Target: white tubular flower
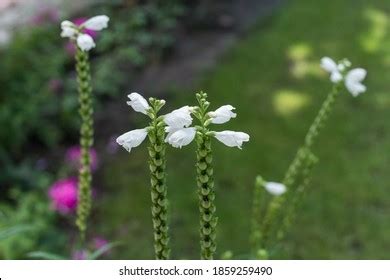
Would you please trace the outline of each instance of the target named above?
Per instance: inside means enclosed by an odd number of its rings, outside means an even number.
[[[362,93],[366,92],[366,86],[362,84],[362,82],[365,78],[367,74],[366,70],[362,68],[357,68],[348,72],[345,79],[345,85],[349,92],[355,97]]]
[[[169,127],[174,128],[182,128],[190,126],[193,120],[191,116],[192,108],[193,107],[185,106],[171,112],[171,113],[165,115],[164,117],[164,121]]]
[[[339,69],[344,65],[337,65],[335,61],[332,59],[328,57],[325,57],[321,59],[321,67],[326,71],[331,74],[331,78],[330,78],[333,83],[337,83],[341,81],[343,78],[343,77]]]
[[[77,44],[79,48],[83,51],[88,51],[95,47],[96,46],[94,41],[92,37],[90,35],[86,34],[80,34],[77,38]]]
[[[63,26],[62,31],[60,36],[66,38],[73,38],[77,33],[77,31],[72,27],[64,27]]]
[[[279,196],[285,193],[287,190],[286,186],[284,184],[273,182],[266,182],[264,185],[264,187],[268,193],[269,192],[271,195],[278,196]]]
[[[100,31],[103,29],[108,27],[109,17],[105,15],[98,15],[100,16],[96,16],[89,19],[82,24],[82,28],[83,27],[87,29],[96,31]]]
[[[71,27],[74,28],[75,28],[75,27],[74,23],[68,20],[65,20],[61,22],[61,27],[62,29]]]
[[[138,129],[130,131],[118,137],[116,140],[117,143],[122,146],[129,152],[130,152],[132,148],[139,146],[145,139],[148,133],[146,128],[142,129]]]
[[[132,93],[127,96],[131,100],[126,103],[134,109],[134,111],[142,113],[146,115],[147,115],[147,111],[149,110],[150,106],[145,98],[143,97],[139,94],[135,92]]]
[[[230,147],[238,147],[240,150],[243,143],[244,142],[248,142],[250,138],[250,136],[244,132],[240,132],[230,131],[226,131],[218,132],[214,132],[214,136],[217,140]]]
[[[321,67],[325,70],[331,74],[330,78],[333,83],[338,83],[343,80],[348,91],[355,97],[366,91],[366,86],[361,83],[365,78],[367,74],[366,70],[362,68],[353,69],[346,73],[347,69],[352,66],[351,65],[350,61],[346,59],[342,60],[338,65],[332,59],[328,57],[321,58]]]
[[[222,124],[227,122],[232,118],[234,118],[238,115],[232,111],[236,109],[233,106],[229,105],[225,105],[212,112],[209,112],[209,115],[212,119],[211,123],[216,124]]]
[[[180,148],[189,144],[194,140],[196,134],[196,130],[193,126],[188,128],[184,128],[177,130],[167,137],[165,141],[171,145],[176,148]]]

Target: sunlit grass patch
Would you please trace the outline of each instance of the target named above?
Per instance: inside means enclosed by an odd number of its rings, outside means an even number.
[[[310,104],[310,97],[303,93],[297,91],[289,90],[280,90],[276,92],[273,98],[273,104],[275,111],[279,114],[283,116],[289,116],[298,112],[303,108]]]
[[[318,62],[313,60],[312,56],[313,50],[309,44],[305,43],[299,43],[290,46],[287,51],[287,56],[291,63],[291,67],[290,71],[293,76],[298,79],[302,79],[309,75],[318,76],[322,73],[318,67]]]
[[[360,40],[361,45],[364,50],[370,53],[374,53],[380,50],[383,46],[386,38],[387,32],[388,26],[389,28],[388,16],[385,12],[377,9],[367,9],[364,13],[364,18],[369,22],[370,26],[369,31],[362,36]]]

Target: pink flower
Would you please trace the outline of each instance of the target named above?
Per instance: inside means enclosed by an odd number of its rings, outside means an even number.
[[[68,148],[66,152],[65,159],[69,164],[78,169],[80,168],[80,164],[81,150],[80,146],[73,146],[69,148]],[[98,166],[98,158],[97,153],[95,149],[91,148],[90,150],[91,166],[91,170],[96,170]]]
[[[90,35],[94,40],[97,36],[97,32],[93,30],[88,29],[84,29],[84,33]],[[73,23],[79,26],[83,24],[84,22],[88,20],[88,18],[84,18],[84,17],[82,18],[78,18],[74,20],[73,19]]]
[[[66,179],[62,179],[55,182],[50,188],[48,194],[51,200],[53,208],[57,211],[62,214],[68,214],[72,212],[77,208],[78,196],[78,181],[74,178],[68,178]]]
[[[88,258],[88,254],[86,250],[76,250],[78,251],[74,251],[72,255],[72,259],[75,260],[86,260]]]
[[[95,236],[97,237],[93,238],[93,243],[94,247],[96,250],[100,249],[108,244],[109,242],[105,239],[99,236]]]

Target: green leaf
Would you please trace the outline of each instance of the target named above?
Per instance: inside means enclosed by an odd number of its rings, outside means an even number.
[[[67,258],[63,256],[58,255],[46,252],[40,251],[37,251],[29,253],[26,255],[31,258],[41,259],[48,260],[66,260]]]
[[[99,249],[95,251],[89,255],[88,259],[93,260],[97,259],[98,258],[113,248],[119,246],[120,244],[120,242],[112,242],[103,246]]]
[[[29,225],[19,225],[11,227],[1,230],[0,233],[0,241],[16,235],[30,231],[34,228],[33,227]]]

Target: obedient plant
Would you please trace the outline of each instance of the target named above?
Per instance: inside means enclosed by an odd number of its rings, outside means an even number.
[[[81,155],[80,159],[79,180],[77,219],[76,223],[79,229],[82,243],[84,241],[87,228],[87,222],[91,209],[91,182],[92,182],[90,150],[93,144],[94,137],[93,124],[93,105],[89,58],[88,52],[96,46],[92,37],[88,34],[86,34],[86,30],[99,31],[107,27],[109,19],[106,15],[99,15],[86,20],[83,24],[79,25],[67,20],[61,23],[61,37],[69,38],[71,43],[77,45],[76,58],[76,64],[79,99],[79,111],[81,119],[80,138]]]
[[[156,259],[162,260],[169,259],[170,251],[169,245],[168,222],[168,205],[166,179],[166,173],[165,169],[166,163],[165,150],[166,152],[165,133],[165,125],[163,116],[158,116],[159,111],[165,105],[165,101],[152,98],[148,101],[137,93],[132,93],[128,96],[130,101],[126,102],[137,112],[147,115],[151,120],[149,126],[141,129],[136,129],[128,132],[120,136],[116,139],[117,143],[130,152],[132,148],[139,146],[149,135],[149,164],[151,179],[152,218],[154,233],[154,246]]]
[[[197,161],[196,166],[200,216],[200,235],[201,259],[212,260],[216,249],[216,230],[217,222],[215,201],[214,178],[213,166],[212,164],[213,158],[211,144],[211,139],[214,138],[226,145],[230,147],[237,147],[241,149],[243,142],[249,141],[249,135],[242,132],[228,131],[216,132],[209,129],[210,124],[222,124],[228,122],[231,118],[235,118],[234,107],[230,105],[226,105],[221,107],[215,111],[209,112],[208,109],[210,104],[207,100],[207,94],[202,92],[195,95],[199,105],[195,107],[190,107],[186,106],[172,112],[165,117],[165,121],[167,125],[166,130],[168,134],[165,141],[176,148],[180,148],[189,144],[195,139],[197,144]],[[189,127],[192,122],[191,113],[200,123],[193,127]]]
[[[307,132],[303,146],[299,148],[297,154],[286,172],[283,183],[267,183],[259,176],[256,181],[254,195],[252,227],[252,232],[251,237],[253,250],[257,258],[267,258],[269,249],[274,241],[278,241],[283,238],[285,231],[289,228],[294,216],[295,210],[303,195],[305,190],[309,183],[311,170],[318,160],[312,151],[312,148],[333,109],[337,98],[342,91],[344,85],[347,90],[355,97],[366,91],[366,87],[362,83],[367,74],[366,69],[358,68],[350,70],[351,64],[347,59],[345,59],[336,64],[331,58],[325,57],[321,60],[321,67],[330,74],[330,79],[333,84],[333,88],[328,95],[314,121]],[[271,196],[270,200],[267,207],[262,207],[268,198],[263,193],[264,188]]]

